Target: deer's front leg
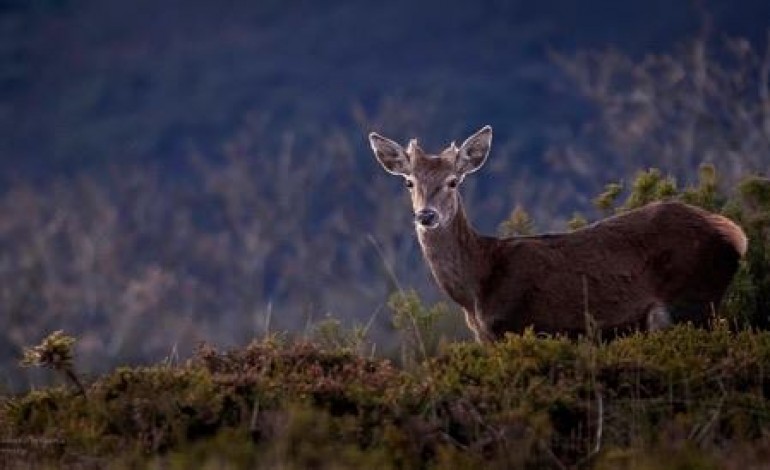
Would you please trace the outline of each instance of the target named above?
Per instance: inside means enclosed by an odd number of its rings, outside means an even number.
[[[467,324],[473,333],[477,342],[481,344],[493,342],[501,337],[500,335],[496,335],[482,322],[480,322],[475,313],[466,309],[463,309],[466,319]]]
[[[469,328],[473,333],[475,338],[478,343],[484,343],[483,339],[480,333],[480,327],[476,318],[475,313],[470,311],[467,309],[463,309],[465,316],[466,322]]]

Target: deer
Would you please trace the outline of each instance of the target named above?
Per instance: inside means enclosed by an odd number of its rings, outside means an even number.
[[[454,142],[438,154],[426,154],[414,138],[405,147],[374,132],[369,134],[369,142],[376,158],[387,172],[403,177],[411,198],[418,241],[427,265],[440,289],[463,309],[466,322],[478,342],[498,341],[508,333],[521,333],[529,327],[537,333],[575,337],[592,333],[608,338],[635,331],[656,331],[684,321],[707,327],[747,250],[748,240],[743,230],[727,217],[676,201],[655,202],[605,219],[570,232],[500,238],[479,234],[468,221],[459,189],[466,176],[479,170],[486,161],[492,144],[492,128],[487,125],[469,137],[458,147]]]

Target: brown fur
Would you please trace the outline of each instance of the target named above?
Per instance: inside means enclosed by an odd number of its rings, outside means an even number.
[[[464,214],[458,213],[450,230],[425,232],[420,239],[425,256],[437,281],[444,291],[465,309],[471,327],[481,339],[496,339],[508,331],[520,332],[530,325],[538,332],[577,334],[586,332],[586,311],[606,335],[637,329],[646,329],[651,310],[661,305],[672,315],[672,321],[690,321],[703,325],[718,304],[738,265],[741,250],[713,224],[714,215],[682,203],[669,202],[652,204],[571,233],[500,239],[478,236],[467,223]]]
[[[377,155],[389,171],[397,164],[398,173],[415,182],[411,192],[415,212],[428,207],[437,209],[442,222],[435,228],[418,227],[418,238],[428,265],[442,290],[464,308],[468,324],[479,340],[495,340],[510,332],[520,332],[531,326],[538,332],[565,333],[573,336],[585,332],[588,315],[605,336],[632,330],[664,327],[671,322],[691,321],[702,326],[718,306],[746,248],[746,237],[741,228],[725,217],[677,202],[655,203],[605,220],[574,232],[502,239],[480,236],[468,223],[458,192],[445,187],[446,178],[463,176],[481,166],[486,155],[469,168],[467,161],[459,162],[463,149],[478,142],[481,130],[458,149],[453,145],[436,157],[425,156],[415,143],[399,157],[408,160],[392,162]],[[376,153],[383,148],[374,136],[372,141]],[[488,146],[492,138],[490,128],[483,143]]]

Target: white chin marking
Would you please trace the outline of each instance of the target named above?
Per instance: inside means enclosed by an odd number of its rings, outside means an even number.
[[[418,230],[422,230],[426,231],[435,229],[439,227],[440,225],[441,224],[437,223],[427,226],[419,223],[415,223],[416,226]]]

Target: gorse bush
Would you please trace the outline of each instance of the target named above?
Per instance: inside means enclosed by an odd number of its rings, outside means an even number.
[[[39,390],[15,397],[4,397],[0,409],[0,431],[5,441],[16,443],[14,457],[39,466],[59,461],[80,469],[96,463],[113,468],[144,466],[218,468],[360,468],[368,464],[380,468],[566,468],[570,467],[621,468],[741,468],[761,464],[770,448],[770,404],[765,371],[770,367],[770,333],[749,331],[733,332],[723,326],[708,331],[683,325],[649,335],[635,334],[607,344],[539,337],[530,332],[487,345],[460,343],[443,346],[438,354],[408,369],[399,369],[386,360],[365,358],[346,349],[333,350],[305,342],[289,343],[270,338],[224,353],[204,344],[184,365],[122,368],[92,380],[86,396],[62,387]]]
[[[392,320],[394,326],[401,336],[401,363],[407,366],[420,362],[437,353],[442,335],[447,332],[451,314],[459,319],[459,312],[451,312],[447,305],[443,303],[439,303],[431,307],[425,306],[415,291],[399,292],[392,295],[389,301],[389,306],[392,311]]]
[[[532,218],[522,206],[516,206],[507,219],[500,224],[498,228],[498,232],[501,236],[505,237],[521,235],[533,235],[535,231],[535,224]]]
[[[349,350],[354,352],[363,353],[363,349],[366,344],[367,326],[355,326],[351,329],[346,329],[340,320],[331,316],[328,316],[313,326],[312,337],[314,341],[319,347],[331,350]]]
[[[73,346],[76,341],[73,337],[66,335],[63,331],[59,330],[50,334],[38,346],[24,349],[24,356],[20,364],[25,367],[44,367],[53,369],[61,372],[65,377],[76,385],[81,393],[85,395],[85,389],[75,371],[74,364],[74,359]]]
[[[725,206],[725,212],[729,215],[734,215],[740,222],[749,237],[749,246],[746,260],[734,283],[735,288],[730,297],[735,314],[743,313],[749,323],[764,328],[770,327],[770,179],[758,177],[750,177],[743,180],[738,187],[739,200]]]

